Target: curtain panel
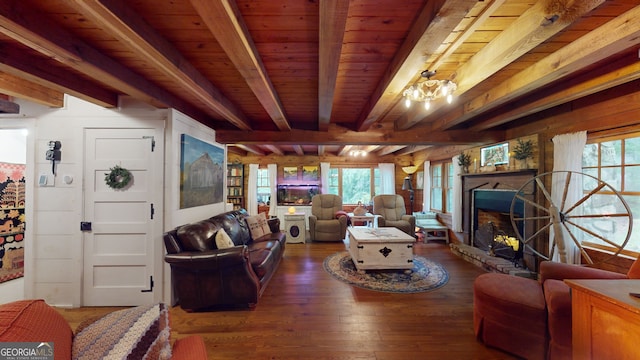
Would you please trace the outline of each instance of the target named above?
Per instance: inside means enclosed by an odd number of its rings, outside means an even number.
[[[277,203],[277,164],[268,164],[267,166],[269,179],[270,189],[270,197],[269,216],[277,216],[277,207],[276,209]]]
[[[259,165],[257,164],[249,164],[248,191],[246,191],[247,201],[247,205],[246,203],[248,213],[252,215],[258,215],[257,188],[257,176]]]
[[[552,138],[554,146],[553,165],[551,196],[553,203],[559,206],[563,201],[563,193],[565,189],[565,180],[568,174],[563,171],[582,172],[582,157],[587,138],[586,131],[557,135]],[[566,229],[562,228],[565,248],[566,252],[566,262],[572,264],[580,264],[580,252],[578,248],[572,240]],[[577,181],[573,181],[568,185],[565,204],[574,204],[583,197],[582,190],[582,184]],[[563,261],[560,257],[559,251],[555,251],[552,261]],[[549,241],[550,245],[555,236],[553,229],[551,227]],[[556,242],[556,249],[558,249],[559,237]],[[559,209],[562,211],[567,209]]]
[[[395,194],[395,163],[379,163],[378,166],[380,173],[380,188],[381,194],[375,194],[373,195],[390,194]]]

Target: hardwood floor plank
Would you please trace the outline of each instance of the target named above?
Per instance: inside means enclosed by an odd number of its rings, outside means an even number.
[[[447,246],[439,241],[426,244],[416,243],[415,253],[442,264],[449,274],[449,282],[438,290],[415,294],[394,294],[370,291],[350,286],[335,279],[324,270],[323,261],[329,255],[346,249],[343,243],[287,244],[285,257],[254,310],[232,310],[196,313],[185,312],[178,306],[170,310],[172,339],[198,334],[204,337],[210,359],[366,359],[384,360],[411,359],[516,359],[500,351],[486,347],[475,339],[473,332],[473,307],[472,286],[474,279],[485,271],[453,255]],[[117,308],[59,309],[74,329],[84,318],[109,313]]]

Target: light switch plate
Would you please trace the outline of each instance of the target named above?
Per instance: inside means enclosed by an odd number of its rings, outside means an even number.
[[[38,177],[38,186],[47,186],[47,184],[49,181],[49,176],[46,174],[40,174],[40,177]]]

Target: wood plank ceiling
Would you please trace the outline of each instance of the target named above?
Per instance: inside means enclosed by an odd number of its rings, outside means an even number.
[[[271,154],[345,154],[351,149],[365,149],[381,155],[406,154],[438,146],[491,143],[504,140],[506,130],[547,109],[639,78],[640,8],[635,0],[351,0],[5,0],[0,3],[0,93],[55,107],[62,106],[64,92],[105,107],[117,107],[119,96],[129,96],[161,108],[172,107],[217,130],[215,139],[240,153]],[[428,111],[421,106],[405,107],[401,92],[419,79],[425,69],[438,71],[433,79],[449,79],[458,83],[452,105],[437,99]]]

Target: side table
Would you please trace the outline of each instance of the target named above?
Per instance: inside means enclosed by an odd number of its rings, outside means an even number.
[[[375,218],[379,215],[375,215],[370,213],[366,213],[363,215],[356,215],[353,213],[348,213],[349,218],[351,219],[351,223],[358,222],[358,223],[363,222],[365,223],[367,227],[376,228],[377,228],[377,218]]]
[[[286,234],[286,243],[305,243],[306,234],[306,230],[305,213],[296,213],[292,214],[285,214],[284,219]]]
[[[640,292],[640,280],[571,279],[564,282],[571,288],[572,300],[572,327],[573,359],[624,359],[639,358],[638,341],[640,337],[640,299],[630,294]]]

